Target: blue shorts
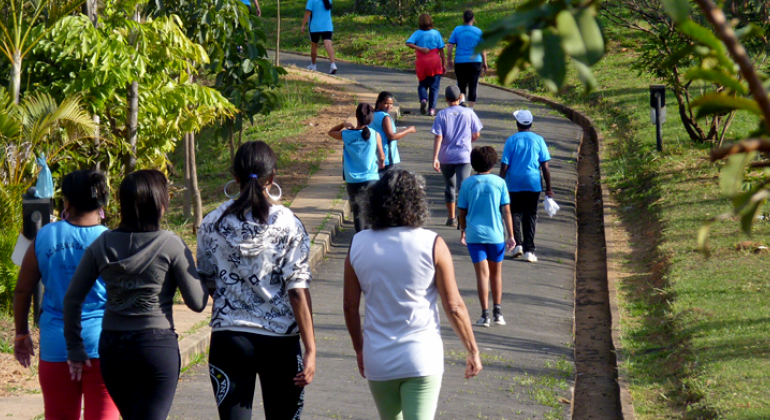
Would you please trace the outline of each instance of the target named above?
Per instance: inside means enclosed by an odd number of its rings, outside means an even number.
[[[467,245],[473,264],[486,260],[493,262],[500,262],[504,260],[505,243],[494,244],[472,243],[467,244]]]

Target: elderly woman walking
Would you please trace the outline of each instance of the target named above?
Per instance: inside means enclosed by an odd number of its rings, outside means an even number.
[[[446,71],[446,58],[444,52],[445,45],[442,36],[438,30],[434,29],[432,17],[425,13],[419,16],[419,30],[413,33],[405,44],[416,51],[416,73],[419,81],[418,90],[421,114],[436,115],[437,100],[440,88],[441,76]]]
[[[356,353],[360,374],[367,379],[381,419],[426,420],[433,419],[436,411],[444,366],[438,304],[438,296],[452,327],[467,351],[465,377],[470,378],[477,375],[482,368],[468,313],[457,287],[451,255],[445,242],[435,233],[422,228],[429,216],[423,178],[405,170],[394,169],[384,173],[381,179],[369,188],[364,204],[366,217],[372,228],[355,235],[345,262],[343,304],[346,324]],[[362,292],[365,299],[365,321],[362,329],[359,308]]]

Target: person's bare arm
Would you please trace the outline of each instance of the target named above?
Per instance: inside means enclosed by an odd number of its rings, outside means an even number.
[[[420,47],[413,43],[406,43],[406,46],[424,54],[428,54],[430,51],[428,48],[424,47]]]
[[[549,197],[553,197],[553,192],[551,186],[551,179],[549,166],[548,162],[542,162],[540,166],[543,174],[543,177],[545,181],[546,187],[545,195]]]
[[[501,167],[499,176],[504,179],[506,178],[507,171],[508,169],[508,165],[503,163],[501,163]]]
[[[261,17],[261,9],[258,0],[249,0],[252,2],[256,16]]]
[[[38,263],[35,252],[35,242],[33,239],[24,256],[14,292],[14,301],[13,308],[15,328],[16,335],[14,341],[14,355],[17,361],[25,368],[30,366],[34,352],[34,348],[30,333],[28,320],[33,292],[41,278]]]
[[[308,288],[295,288],[289,290],[289,298],[297,323],[301,339],[305,349],[305,353],[303,359],[303,370],[295,376],[294,381],[295,385],[299,387],[304,387],[310,384],[314,377],[316,366],[316,346],[314,332],[312,313],[312,299]]]
[[[345,258],[344,273],[343,298],[343,307],[345,322],[355,351],[357,356],[357,363],[361,376],[365,378],[365,374],[363,362],[363,337],[361,325],[360,310],[361,287],[359,281],[350,261],[349,255]]]
[[[310,18],[312,14],[313,13],[309,10],[305,10],[305,14],[303,19],[300,31],[302,33],[304,33],[305,29]]]
[[[436,282],[446,316],[455,332],[467,351],[465,375],[466,379],[476,376],[482,369],[479,351],[476,343],[467,309],[457,287],[452,259],[448,248],[442,238],[438,237],[435,243],[434,248],[436,275]]]
[[[447,69],[452,70],[454,66],[453,55],[454,44],[450,43],[449,42],[447,48],[448,60],[448,64]]]
[[[487,57],[487,53],[484,49],[481,54],[482,54],[482,75],[486,73],[489,69]]]
[[[416,129],[414,126],[410,126],[403,130],[396,132],[393,131],[392,125],[390,121],[391,116],[387,116],[383,118],[382,125],[383,129],[387,138],[388,142],[396,140],[400,140],[407,135],[412,133],[416,133]]]
[[[513,249],[516,245],[514,237],[513,229],[512,216],[509,203],[501,206],[501,211],[507,235],[506,246],[509,250]]]
[[[442,61],[442,66],[446,69],[447,64],[444,48],[440,48],[439,51],[440,56]]]
[[[433,167],[436,172],[440,172],[439,151],[440,146],[443,137],[440,135],[434,135],[433,166]]]
[[[471,140],[472,143],[477,141],[480,138],[481,134],[482,133],[478,132],[476,133],[472,133]]]
[[[461,232],[461,244],[467,245],[466,240],[466,235],[465,231],[467,227],[467,219],[468,209],[458,208],[458,225]]]
[[[378,166],[380,169],[384,169],[385,155],[383,146],[383,142],[381,137],[380,134],[375,132],[376,136],[377,146]]]
[[[347,122],[344,122],[337,125],[328,131],[327,133],[329,136],[338,140],[343,140],[342,137],[342,130],[345,129],[351,129],[355,128],[351,124]]]

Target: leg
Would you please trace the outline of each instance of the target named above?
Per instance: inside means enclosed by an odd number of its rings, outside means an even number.
[[[523,200],[525,208],[523,209],[522,216],[523,244],[524,252],[534,252],[536,248],[534,241],[536,230],[537,213],[540,194],[539,192],[526,192]]]
[[[491,270],[487,260],[486,259],[473,264],[476,274],[478,294],[482,311],[487,311],[489,307],[488,302],[490,275]],[[499,303],[497,300],[495,303]]]
[[[471,173],[471,167],[470,163],[461,164],[457,165],[456,171],[457,180],[456,193],[458,194],[464,180],[470,177]]]
[[[441,387],[442,375],[431,376],[407,379],[401,387],[401,396],[404,416],[404,420],[430,420],[434,419]]]
[[[84,414],[84,420],[118,420],[120,416],[118,410],[110,396],[105,385],[101,374],[100,359],[91,359],[92,368],[85,367],[83,374]]]
[[[512,217],[514,235],[514,239],[517,245],[523,245],[522,225],[523,203],[523,198],[520,192],[511,192],[509,194],[511,203],[510,206]]]
[[[311,64],[314,65],[316,64],[318,47],[318,43],[316,42],[311,42]]]
[[[323,42],[328,55],[329,59],[332,64],[335,63],[335,54],[332,40],[330,35],[329,39],[324,39]]]
[[[437,101],[439,93],[441,79],[441,75],[435,75],[433,78],[433,82],[429,89],[429,108],[435,111],[437,107]]]
[[[403,420],[401,396],[400,389],[403,379],[398,379],[387,381],[368,381],[371,392],[381,420]]]
[[[468,84],[468,80],[466,70],[466,63],[456,63],[455,66],[455,72],[458,86],[462,94],[468,99],[467,90]]]
[[[363,219],[363,215],[360,210],[360,206],[358,201],[360,198],[360,194],[371,184],[368,182],[364,182],[362,183],[347,183],[346,188],[349,198],[349,203],[353,214],[355,230],[358,232],[365,229],[365,222]]]
[[[135,362],[127,370],[126,375],[135,375],[135,387],[132,391],[132,398],[133,410],[131,419],[123,416],[123,420],[166,420],[172,404],[179,378],[181,363],[178,344],[178,336],[171,330],[150,330],[143,337],[137,340],[133,358]]]
[[[455,207],[456,197],[456,165],[452,164],[441,164],[440,166],[441,172],[445,182],[445,201],[448,213],[448,217],[451,219],[456,219],[456,211]]]
[[[468,95],[467,97],[469,104],[475,104],[477,97],[477,90],[479,79],[481,72],[481,63],[469,63],[468,76]]]
[[[256,351],[249,337],[255,334],[225,331],[212,332],[211,340],[209,362],[210,377],[218,409],[220,419],[225,420],[232,419],[243,420],[252,418],[252,406],[256,382]]]
[[[101,375],[108,392],[123,419],[131,419],[133,414],[132,390],[137,386],[135,368],[133,367],[134,361],[130,354],[130,349],[126,349],[121,343],[123,334],[118,332],[102,331],[99,347]]]
[[[81,399],[82,391],[80,382],[71,381],[67,362],[48,362],[41,360],[39,363],[39,379],[44,401],[45,419],[52,420],[80,420]]]
[[[496,262],[489,260],[488,261],[489,278],[492,294],[493,304],[497,305],[501,305],[502,297],[502,261]]]
[[[299,387],[294,384],[294,377],[304,368],[299,340],[299,336],[289,337],[271,337],[252,334],[257,337],[253,340],[258,343],[255,347],[261,354],[256,358],[262,361],[257,369],[261,387],[266,419],[273,420],[287,420],[300,419],[304,405],[304,388]]]
[[[429,98],[428,93],[428,87],[432,86],[434,81],[434,77],[428,77],[418,82],[418,96],[421,103],[425,103],[426,107]]]

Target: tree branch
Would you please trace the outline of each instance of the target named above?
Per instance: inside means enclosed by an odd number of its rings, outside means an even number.
[[[722,159],[730,155],[755,151],[759,151],[765,153],[770,153],[770,141],[765,139],[751,139],[742,141],[736,144],[713,150],[710,155],[711,162]]]

